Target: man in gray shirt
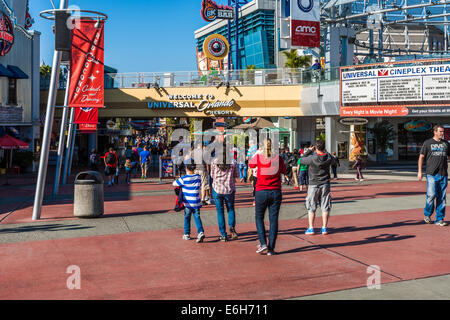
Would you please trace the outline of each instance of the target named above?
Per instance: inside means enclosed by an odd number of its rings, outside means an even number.
[[[318,140],[315,147],[311,147],[306,151],[301,159],[301,164],[308,165],[309,167],[309,183],[310,183],[306,200],[306,207],[308,211],[309,226],[305,233],[307,235],[314,235],[314,225],[315,213],[319,204],[321,205],[323,225],[321,231],[322,235],[328,234],[328,230],[327,228],[329,215],[331,208],[330,177],[330,166],[334,164],[335,160],[325,149],[325,142],[322,140]]]

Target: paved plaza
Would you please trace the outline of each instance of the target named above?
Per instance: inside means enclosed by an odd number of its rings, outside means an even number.
[[[58,196],[52,196],[49,183],[40,221],[31,221],[34,192],[33,177],[10,179],[11,186],[3,186],[0,195],[0,299],[150,299],[154,300],[305,299],[450,299],[450,255],[449,228],[428,225],[423,222],[426,182],[415,181],[412,176],[372,175],[364,182],[354,181],[349,174],[332,184],[333,207],[328,236],[320,235],[321,220],[319,211],[316,221],[316,236],[306,236],[307,214],[305,207],[305,192],[300,193],[289,186],[283,186],[283,203],[281,208],[277,255],[269,256],[255,254],[257,239],[250,186],[245,184],[238,184],[236,203],[239,240],[220,243],[215,206],[203,206],[201,214],[205,228],[205,243],[181,240],[184,214],[173,212],[175,197],[171,184],[167,181],[161,185],[155,178],[105,189],[105,215],[97,219],[78,219],[73,216],[73,185],[64,186]],[[79,272],[78,287],[70,289],[68,284],[75,266]],[[197,235],[193,222],[191,236]]]

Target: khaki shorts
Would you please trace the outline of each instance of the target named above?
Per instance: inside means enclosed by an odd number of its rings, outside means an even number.
[[[210,188],[208,180],[208,176],[206,171],[200,170],[195,170],[194,172],[195,174],[199,174],[201,177],[201,186],[202,190],[209,190]]]
[[[330,212],[332,205],[331,191],[330,184],[325,184],[320,186],[314,185],[309,185],[308,192],[306,200],[306,207],[309,212],[315,212],[320,205],[322,212]]]

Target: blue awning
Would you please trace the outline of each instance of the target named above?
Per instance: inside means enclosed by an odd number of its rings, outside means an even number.
[[[20,68],[16,66],[8,65],[8,69],[14,76],[10,77],[12,78],[19,79],[27,79],[29,78],[27,74],[23,72]]]
[[[7,77],[12,78],[16,76],[7,68],[1,64],[0,65],[0,77]]]

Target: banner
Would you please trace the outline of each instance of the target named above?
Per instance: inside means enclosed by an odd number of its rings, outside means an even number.
[[[291,42],[292,46],[313,47],[320,47],[320,0],[291,0]]]
[[[74,123],[77,124],[97,124],[98,122],[98,108],[75,108],[75,119]]]
[[[104,22],[93,20],[81,20],[78,25],[80,27],[73,29],[72,33],[73,39],[72,43],[71,64],[70,90],[69,95],[69,107],[83,107],[104,108]],[[98,23],[98,28],[95,27]]]
[[[97,131],[97,124],[79,124],[79,132],[83,134],[85,134],[83,133],[89,134],[93,133]]]

